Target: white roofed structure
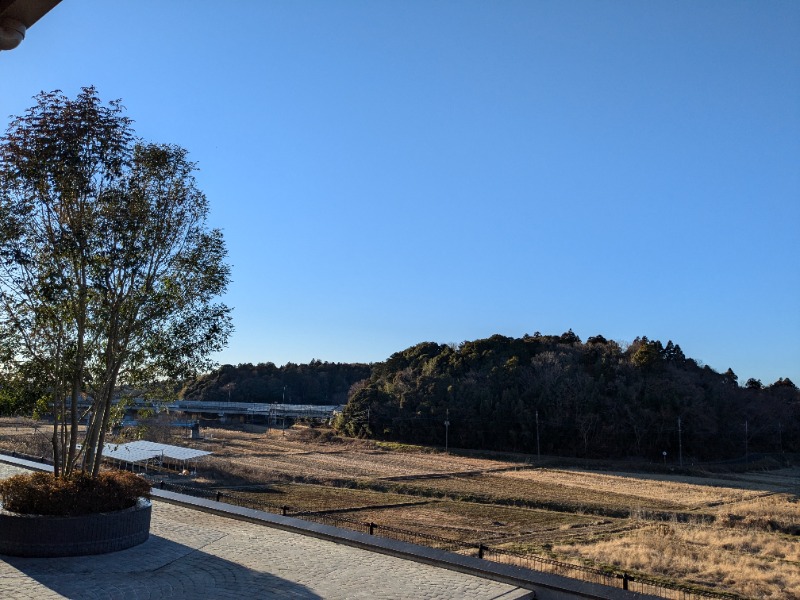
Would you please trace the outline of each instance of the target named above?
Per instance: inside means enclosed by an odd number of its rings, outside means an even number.
[[[211,454],[211,452],[149,441],[142,440],[121,444],[105,444],[103,451],[104,458],[133,465],[142,465],[146,468],[151,461],[159,465],[165,463],[176,463],[185,468],[188,463],[196,462],[201,458]]]

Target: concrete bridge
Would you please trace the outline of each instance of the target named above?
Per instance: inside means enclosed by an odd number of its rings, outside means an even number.
[[[157,413],[165,410],[170,413],[182,413],[190,419],[218,419],[225,420],[230,417],[269,423],[271,424],[284,423],[288,420],[299,420],[328,421],[343,410],[344,405],[318,405],[275,403],[227,402],[216,402],[185,400],[167,403],[143,398],[135,398],[126,405],[125,412],[133,418],[139,410],[151,409]],[[81,412],[90,409],[90,403],[84,399],[79,405]],[[113,402],[118,405],[120,399]]]
[[[344,405],[306,405],[274,403],[214,402],[188,400],[170,403],[163,406],[170,412],[179,412],[198,417],[206,415],[213,415],[223,418],[230,416],[248,417],[275,423],[289,419],[301,419],[321,421],[327,421],[343,410]]]

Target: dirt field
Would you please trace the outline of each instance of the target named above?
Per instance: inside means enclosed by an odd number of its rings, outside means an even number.
[[[251,432],[235,432],[225,429],[207,429],[205,441],[197,443],[198,447],[212,451],[216,458],[226,459],[245,468],[262,469],[275,473],[291,476],[301,475],[317,479],[390,480],[398,478],[414,478],[429,475],[440,475],[479,472],[495,469],[510,468],[508,463],[461,457],[436,453],[392,451],[370,443],[357,440],[348,440],[328,443],[316,441],[308,434],[291,430],[287,432],[251,427]]]
[[[691,477],[621,472],[594,472],[584,469],[539,467],[526,460],[493,460],[410,447],[336,438],[330,432],[300,428],[284,431],[251,426],[203,429],[205,440],[172,439],[172,443],[195,446],[212,452],[189,478],[174,474],[169,480],[184,485],[197,485],[288,509],[290,514],[327,515],[451,540],[610,569],[756,598],[800,598],[800,469]],[[0,421],[0,447],[39,455],[47,434],[29,422]]]

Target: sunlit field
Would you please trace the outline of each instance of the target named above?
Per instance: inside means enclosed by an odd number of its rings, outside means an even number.
[[[800,503],[798,499],[800,468],[743,473],[710,473],[701,476],[613,471],[594,472],[585,468],[537,466],[529,457],[480,458],[464,453],[340,438],[325,430],[297,427],[287,430],[243,425],[203,429],[204,439],[172,438],[172,443],[195,446],[213,452],[191,476],[161,474],[177,484],[209,488],[285,509],[292,513],[329,514],[354,522],[371,523],[440,538],[638,575],[753,598],[800,598]],[[36,455],[47,452],[46,428],[30,422],[0,421],[0,447]]]

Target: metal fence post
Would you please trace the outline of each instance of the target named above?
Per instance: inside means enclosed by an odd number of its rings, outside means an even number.
[[[478,558],[484,559],[484,552],[486,548],[482,543],[479,543],[478,548]]]
[[[369,525],[369,535],[374,535],[374,531],[375,527],[376,526],[374,522],[370,522]]]

